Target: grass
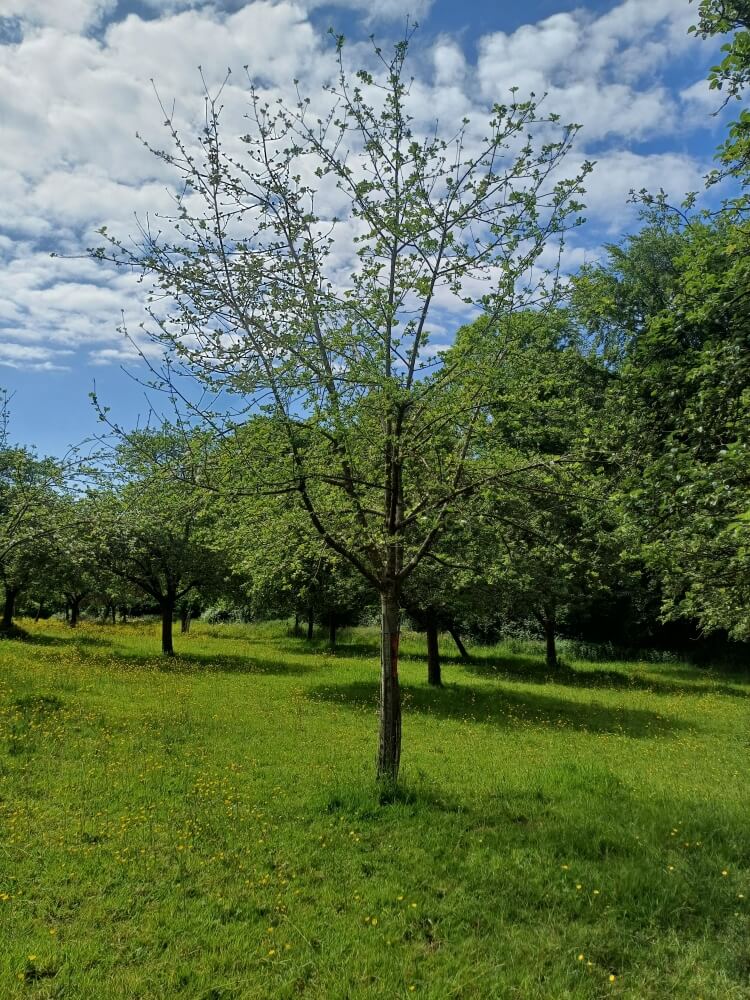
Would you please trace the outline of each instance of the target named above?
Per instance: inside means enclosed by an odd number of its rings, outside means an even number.
[[[81,627],[75,632],[53,622],[25,624],[28,640],[0,642],[0,998],[129,998],[437,998],[680,998],[750,998],[750,784],[748,780],[750,678],[678,663],[569,662],[554,679],[547,676],[539,649],[509,645],[480,651],[472,664],[446,659],[443,690],[428,689],[422,641],[404,637],[404,781],[396,794],[381,795],[373,782],[376,729],[376,634],[364,629],[345,634],[337,655],[288,635],[284,626],[216,627],[194,624],[172,663],[159,658],[156,626]]]

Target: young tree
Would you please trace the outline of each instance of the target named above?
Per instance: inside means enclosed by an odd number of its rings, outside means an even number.
[[[182,136],[167,112],[171,148],[154,152],[175,170],[180,186],[174,216],[161,232],[143,226],[134,246],[114,239],[93,254],[152,278],[159,303],[150,332],[169,357],[161,381],[184,398],[179,376],[187,375],[213,391],[229,391],[244,402],[244,415],[265,407],[283,433],[284,475],[258,483],[258,492],[292,490],[324,543],[346,560],[379,592],[381,607],[380,727],[376,774],[392,782],[398,777],[401,748],[401,710],[398,675],[400,594],[404,583],[430,550],[452,514],[483,474],[473,468],[472,442],[486,403],[478,379],[469,397],[444,392],[452,374],[427,345],[438,302],[447,297],[498,317],[534,303],[541,308],[554,291],[554,276],[542,268],[541,253],[580,218],[579,194],[588,163],[571,179],[561,179],[561,164],[578,130],[511,92],[509,104],[494,104],[486,128],[478,130],[467,120],[446,126],[416,122],[406,71],[407,41],[397,44],[391,56],[375,48],[371,67],[350,75],[345,68],[343,40],[338,38],[338,81],[326,90],[327,108],[318,112],[324,97],[271,104],[252,86],[242,155],[226,151],[217,100],[206,94],[206,121],[197,142]],[[199,406],[201,419],[225,434],[244,418]],[[445,427],[453,428],[450,449],[442,439]]]

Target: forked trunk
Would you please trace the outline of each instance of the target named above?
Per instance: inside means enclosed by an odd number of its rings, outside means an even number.
[[[428,684],[432,686],[442,686],[438,630],[435,620],[429,620],[426,628],[427,648],[428,678]]]
[[[463,660],[469,661],[471,657],[464,645],[458,632],[455,627],[450,627],[448,631],[457,647],[460,655]]]
[[[0,626],[7,631],[12,628],[15,609],[15,605],[18,592],[17,588],[5,586],[4,604],[2,622]]]
[[[401,707],[398,668],[400,629],[400,620],[398,592],[394,585],[381,593],[381,661],[379,739],[377,766],[377,776],[379,780],[395,784],[398,777],[401,747]]]
[[[167,598],[161,602],[161,620],[162,654],[169,656],[174,656],[172,627],[173,625],[174,601]]]

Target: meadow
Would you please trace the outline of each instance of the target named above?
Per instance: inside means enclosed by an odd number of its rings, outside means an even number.
[[[725,1000],[750,997],[750,676],[676,661],[592,662],[562,646],[563,668],[551,678],[535,643],[474,648],[470,664],[445,657],[443,690],[427,687],[424,640],[408,633],[403,640],[404,727],[402,782],[396,793],[380,793],[373,779],[377,724],[377,634],[364,628],[343,633],[337,653],[289,634],[286,623],[217,627],[196,622],[188,636],[177,636],[174,661],[158,657],[157,625],[81,626],[75,631],[53,621],[25,625],[29,640],[0,642],[0,997],[79,1000],[294,998],[679,998]]]

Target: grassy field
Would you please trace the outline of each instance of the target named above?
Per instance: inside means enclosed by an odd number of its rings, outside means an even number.
[[[173,663],[159,659],[156,626],[81,627],[75,632],[53,623],[29,624],[30,642],[0,641],[0,996],[97,1000],[128,998],[499,998],[750,998],[750,685],[748,676],[696,669],[678,662],[597,664],[570,660],[554,681],[546,676],[539,650],[515,646],[477,650],[474,663],[444,662],[444,690],[428,689],[422,640],[405,636],[403,785],[399,795],[382,802],[373,781],[376,728],[376,634],[363,629],[344,634],[337,656],[286,633],[285,626],[217,627],[195,624]]]

